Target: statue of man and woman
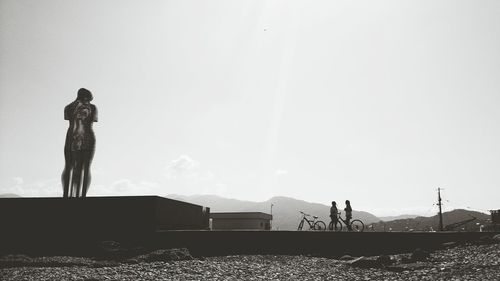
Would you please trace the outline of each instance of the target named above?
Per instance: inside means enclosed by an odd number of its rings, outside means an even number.
[[[64,150],[65,160],[65,167],[62,174],[63,198],[76,197],[86,197],[90,185],[91,177],[90,167],[95,151],[95,136],[92,128],[93,122],[97,122],[97,110],[96,106],[90,103],[93,98],[92,94],[88,89],[80,88],[78,92],[76,100],[67,105],[64,110],[64,119],[69,121],[69,127],[67,131]]]

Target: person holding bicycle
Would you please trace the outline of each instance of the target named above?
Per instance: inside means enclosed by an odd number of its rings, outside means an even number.
[[[346,221],[346,225],[351,232],[350,221],[352,218],[352,208],[349,200],[346,200],[345,202],[346,206],[344,210],[345,211]]]
[[[336,225],[338,221],[338,209],[335,201],[332,201],[331,203],[332,205],[330,209],[330,216],[332,224],[332,225]]]
[[[341,215],[339,211],[337,216],[334,214],[338,212],[337,207],[334,201],[332,203],[331,212],[330,216],[332,220],[329,226],[329,229],[338,232],[342,231],[342,223],[344,224],[349,232],[363,232],[364,228],[364,224],[361,220],[357,219],[352,220],[353,216],[352,215],[352,208],[349,200],[346,200],[346,206],[344,210],[345,212],[345,221]]]

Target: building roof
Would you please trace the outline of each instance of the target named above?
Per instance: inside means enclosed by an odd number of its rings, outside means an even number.
[[[263,219],[272,220],[272,215],[266,213],[260,212],[220,212],[218,213],[210,213],[210,218],[215,219]]]

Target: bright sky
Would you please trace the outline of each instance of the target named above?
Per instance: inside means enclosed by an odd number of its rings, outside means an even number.
[[[24,196],[62,196],[60,177],[64,164],[63,146],[68,123],[63,118],[64,106],[74,100],[78,89],[84,87],[92,91],[99,111],[99,122],[94,125],[97,141],[89,196],[149,194],[214,194],[231,198],[260,201],[279,195],[321,203],[350,199],[354,209],[369,211],[377,215],[417,214],[430,215],[435,211],[436,189],[442,186],[445,208],[499,209],[500,202],[500,1],[400,1],[295,1],[289,0],[219,1],[136,1],[0,0],[0,193],[14,193]]]

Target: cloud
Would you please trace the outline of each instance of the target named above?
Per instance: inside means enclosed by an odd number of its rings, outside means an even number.
[[[131,180],[127,179],[121,179],[116,181],[111,184],[111,189],[116,191],[120,193],[126,192],[128,193],[133,190],[137,188],[137,184],[136,186]]]
[[[168,194],[160,183],[152,181],[147,181],[135,182],[132,180],[126,178],[122,178],[114,181],[108,184],[98,184],[92,183],[89,189],[88,196],[119,196],[142,195],[163,195]],[[10,178],[9,182],[4,185],[0,186],[0,194],[12,193],[24,197],[62,197],[63,194],[61,182],[60,178],[45,179],[32,182],[26,182],[20,177]]]
[[[288,174],[288,171],[283,169],[278,169],[275,171],[275,175],[278,176],[282,176]]]
[[[93,181],[88,192],[88,196],[120,196],[143,195],[155,195],[164,196],[168,194],[183,194],[187,195],[196,194],[218,194],[223,195],[228,189],[228,185],[211,171],[206,169],[203,169],[199,162],[186,155],[182,155],[165,166],[165,177],[157,181],[148,179],[139,181],[128,178],[122,178],[106,183]],[[0,184],[0,194],[11,193],[26,197],[62,197],[62,188],[60,178],[53,178],[40,180],[32,182],[27,182],[21,177],[13,177],[6,182]]]
[[[182,155],[177,158],[169,162],[164,168],[164,177],[155,181],[148,180],[136,181],[126,178],[119,179],[109,184],[103,185],[97,185],[89,190],[89,196],[113,196],[136,195],[156,195],[163,196],[169,194],[189,194],[212,193],[218,190],[223,190],[226,186],[216,185],[219,181],[212,171],[201,168],[200,162],[187,155]]]
[[[206,183],[215,181],[216,177],[213,172],[202,168],[199,162],[186,155],[182,155],[176,159],[171,161],[165,168],[165,177],[169,180],[175,180],[185,182],[199,183],[200,182]]]
[[[196,161],[186,155],[182,155],[176,159],[171,161],[165,168],[165,175],[167,179],[171,179],[191,177],[195,176],[198,172],[200,164]]]
[[[221,178],[208,169],[202,166],[200,162],[187,155],[181,155],[176,159],[172,160],[169,164],[165,166],[165,177],[166,179],[164,187],[165,194],[173,193],[185,195],[200,194],[217,194],[221,195],[228,190],[228,187]]]
[[[32,182],[27,182],[21,177],[15,177],[10,180],[10,182],[0,188],[0,193],[11,193],[16,194],[20,196],[27,197],[55,197],[62,196],[62,188],[61,184],[60,179],[56,178],[45,179]]]
[[[94,186],[89,189],[89,196],[119,196],[142,195],[163,195],[160,184],[156,182],[142,181],[139,183],[137,183],[132,180],[125,178],[114,181],[110,184],[104,185],[100,184]]]
[[[161,187],[159,186],[161,185],[157,182],[143,181],[142,181],[139,183],[143,186],[148,187],[153,189]]]
[[[21,177],[14,177],[13,179],[16,185],[22,185],[24,182],[23,178]]]

